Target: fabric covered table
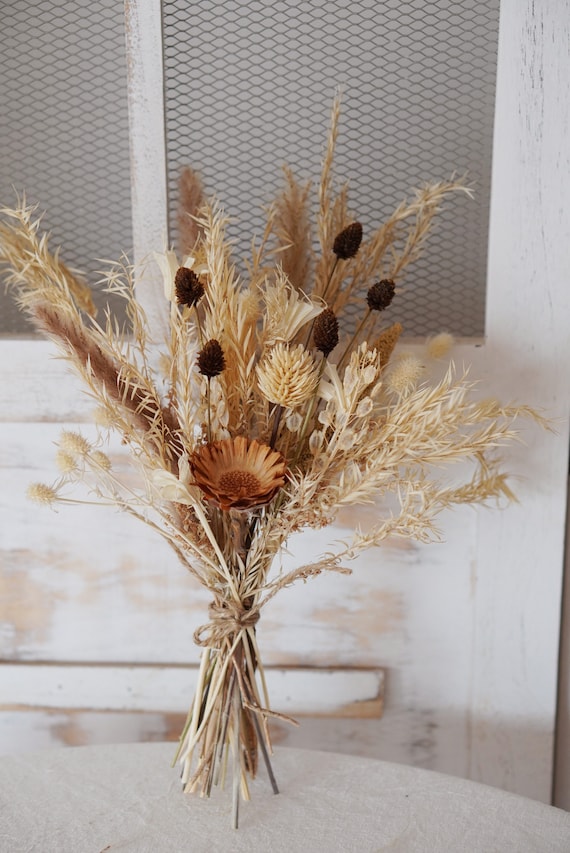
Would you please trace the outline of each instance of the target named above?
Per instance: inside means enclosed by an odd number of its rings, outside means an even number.
[[[230,791],[214,790],[211,800],[181,794],[178,769],[169,767],[176,747],[171,743],[96,747],[82,747],[0,758],[0,850],[4,853],[164,853],[238,853],[242,851],[326,853],[333,851],[390,851],[394,853],[478,853],[549,853],[570,851],[570,814],[499,790],[428,771],[358,757],[296,749],[276,749],[273,765],[281,793],[273,795],[263,765],[252,787],[252,802],[240,804],[240,829],[232,830]]]

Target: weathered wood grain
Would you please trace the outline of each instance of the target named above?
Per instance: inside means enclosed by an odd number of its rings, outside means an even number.
[[[62,709],[90,711],[134,711],[187,713],[198,680],[198,668],[181,666],[123,666],[36,664],[0,664],[0,679],[3,689],[0,711]],[[272,706],[275,710],[288,715],[302,714],[316,716],[363,717],[379,717],[381,713],[384,678],[382,670],[344,669],[336,667],[329,669],[310,668],[266,669],[266,678]]]

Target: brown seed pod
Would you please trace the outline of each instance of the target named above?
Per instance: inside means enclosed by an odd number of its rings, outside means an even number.
[[[341,259],[345,260],[354,257],[358,251],[362,240],[363,232],[361,222],[355,221],[343,229],[336,237],[333,244],[333,252]]]
[[[182,305],[186,305],[190,307],[198,303],[204,293],[204,286],[194,271],[186,267],[181,267],[176,271],[174,283],[177,302]]]
[[[198,369],[201,374],[210,378],[217,376],[224,370],[226,366],[224,352],[219,342],[215,339],[209,339],[204,346],[198,355],[197,360]]]
[[[315,319],[313,329],[313,338],[316,349],[322,352],[325,358],[328,356],[337,345],[339,340],[339,330],[338,321],[333,311],[329,308],[325,308]]]
[[[381,311],[387,308],[391,303],[394,297],[395,291],[395,285],[393,281],[388,279],[384,279],[377,282],[370,287],[367,294],[367,304],[371,310]]]

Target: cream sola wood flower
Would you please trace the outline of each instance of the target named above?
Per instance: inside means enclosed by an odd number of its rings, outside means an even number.
[[[286,463],[282,455],[266,445],[242,436],[205,444],[191,455],[190,464],[195,481],[206,498],[223,510],[236,509],[247,509],[266,504],[272,499],[285,482]]]
[[[270,346],[278,342],[287,342],[292,341],[303,326],[309,322],[313,321],[323,310],[321,305],[305,297],[293,288],[279,269],[275,284],[269,285],[265,288],[264,299],[266,312],[264,333],[266,345]]]

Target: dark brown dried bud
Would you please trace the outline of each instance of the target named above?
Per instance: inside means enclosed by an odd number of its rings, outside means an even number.
[[[362,240],[363,232],[362,226],[360,222],[356,221],[344,228],[336,237],[333,244],[333,252],[341,259],[345,260],[354,257],[358,251]]]
[[[174,283],[177,302],[182,305],[186,305],[190,307],[198,303],[204,293],[204,286],[196,274],[190,269],[186,267],[181,267],[176,271]]]
[[[215,339],[209,339],[204,346],[198,355],[197,360],[198,369],[201,374],[210,378],[217,376],[225,369],[226,365],[223,350],[219,342]]]
[[[318,350],[322,352],[325,358],[329,355],[339,342],[338,321],[334,313],[330,308],[326,308],[315,318],[313,329],[313,338],[315,346]]]
[[[374,284],[369,288],[367,296],[367,304],[371,310],[381,311],[387,308],[391,303],[394,297],[395,291],[395,285],[393,281],[388,279],[384,279]]]

